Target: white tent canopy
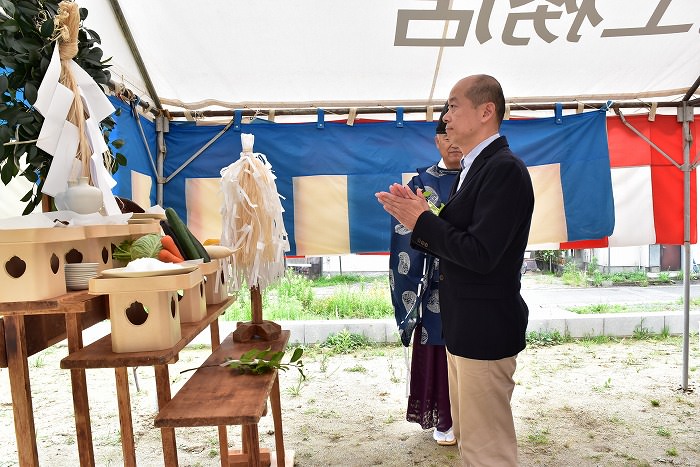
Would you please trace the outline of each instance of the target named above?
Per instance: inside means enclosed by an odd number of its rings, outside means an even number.
[[[502,84],[509,103],[528,108],[560,102],[578,106],[609,100],[654,111],[654,103],[674,114],[681,101],[691,109],[679,113],[684,127],[684,172],[686,231],[690,232],[690,172],[697,156],[689,153],[691,137],[688,122],[694,117],[700,80],[700,8],[697,0],[508,0],[203,0],[198,2],[177,0],[76,0],[90,12],[83,25],[99,33],[115,86],[124,87],[155,107],[186,116],[193,111],[244,109],[251,111],[294,110],[373,108],[393,112],[396,107],[441,107],[458,78],[477,73],[493,74]],[[688,389],[689,240],[685,241],[683,389]],[[159,180],[162,176],[163,152],[159,152]]]
[[[99,32],[106,58],[111,57],[113,80],[126,86],[143,99],[169,109],[238,108],[264,109],[283,108],[440,105],[457,79],[473,73],[488,73],[500,79],[509,102],[557,102],[603,100],[626,101],[680,101],[698,79],[700,9],[696,0],[537,0],[533,1],[459,0],[296,0],[186,1],[178,0],[78,0],[90,12],[84,26]]]

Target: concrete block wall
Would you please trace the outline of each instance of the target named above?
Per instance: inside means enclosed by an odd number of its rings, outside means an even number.
[[[666,326],[671,335],[681,335],[683,331],[683,313],[666,314],[662,313],[628,313],[581,315],[570,313],[563,317],[534,318],[529,321],[527,332],[541,331],[546,332],[557,331],[562,335],[568,335],[574,338],[580,338],[602,336],[626,337],[633,336],[636,330],[644,329],[651,333],[661,333]],[[278,321],[282,328],[291,330],[290,343],[310,345],[323,342],[332,334],[336,334],[345,330],[349,332],[364,335],[372,343],[398,343],[399,339],[394,319],[374,320],[351,320]],[[235,329],[236,323],[220,321],[220,334],[223,338]],[[700,327],[700,313],[690,313],[690,332],[697,332]],[[208,333],[201,333],[195,342],[208,344]]]

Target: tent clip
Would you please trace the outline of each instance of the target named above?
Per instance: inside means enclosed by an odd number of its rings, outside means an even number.
[[[555,106],[555,123],[559,125],[563,124],[563,107],[562,103],[556,103]]]
[[[346,124],[349,126],[354,126],[354,124],[357,114],[357,108],[354,107],[349,109],[348,117],[347,120]]]
[[[658,103],[656,102],[652,102],[649,110],[648,121],[653,122],[655,121],[656,112],[657,112]]]
[[[325,127],[324,115],[325,113],[323,109],[318,107],[317,112],[317,121],[316,125],[317,129],[324,129]]]
[[[402,107],[397,107],[396,112],[396,127],[399,128],[403,128],[404,126],[404,108]]]
[[[239,109],[234,110],[233,129],[236,131],[241,131],[242,113],[243,112]]]

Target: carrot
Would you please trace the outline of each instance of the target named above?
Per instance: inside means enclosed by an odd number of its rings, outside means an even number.
[[[168,250],[164,248],[158,253],[158,259],[163,262],[178,263],[183,262],[182,258],[175,255]]]
[[[184,258],[178,248],[173,239],[170,235],[164,235],[161,239],[161,243],[164,249],[165,249],[172,254],[177,257],[182,261]]]

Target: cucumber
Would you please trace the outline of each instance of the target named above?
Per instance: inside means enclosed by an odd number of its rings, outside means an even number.
[[[201,243],[192,233],[188,228],[187,233],[189,234],[190,238],[199,255],[203,260],[203,262],[210,262],[211,258],[204,247]]]
[[[172,229],[172,230],[175,235],[174,239],[181,245],[183,250],[182,252],[186,260],[200,259],[200,256],[196,248],[191,240],[188,228],[180,218],[177,213],[173,208],[169,207],[164,210],[165,212],[168,223]]]

